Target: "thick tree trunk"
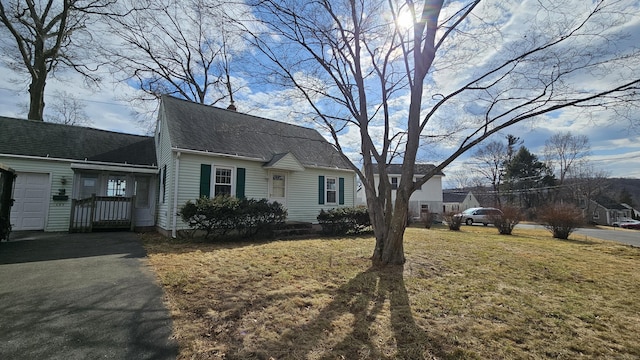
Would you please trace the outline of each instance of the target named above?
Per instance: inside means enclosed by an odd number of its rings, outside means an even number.
[[[32,82],[29,88],[30,98],[30,102],[28,116],[28,120],[43,120],[44,100],[44,94],[46,82],[46,76],[40,76],[42,77],[32,79]]]
[[[376,236],[376,246],[372,258],[372,265],[378,267],[390,265],[403,265],[406,260],[404,254],[403,239],[406,227],[408,214],[408,198],[399,195],[396,199],[393,214],[389,222],[378,223],[374,224],[374,232]]]

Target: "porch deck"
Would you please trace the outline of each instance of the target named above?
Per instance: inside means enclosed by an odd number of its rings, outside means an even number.
[[[73,199],[71,205],[71,215],[69,228],[69,232],[92,232],[93,230],[120,229],[128,229],[132,232],[135,224],[134,217],[134,206],[135,196],[130,197],[112,196],[94,196],[83,199]]]

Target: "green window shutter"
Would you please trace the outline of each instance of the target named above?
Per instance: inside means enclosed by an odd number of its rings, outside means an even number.
[[[324,200],[325,194],[324,195],[325,180],[324,176],[319,176],[318,179],[318,204],[324,204]]]
[[[345,201],[344,182],[345,179],[341,177],[340,179],[339,177],[339,205],[344,205]]]
[[[200,197],[210,197],[211,179],[211,165],[203,164],[201,164],[200,181]]]
[[[239,198],[245,198],[245,187],[246,173],[246,169],[244,168],[237,168],[236,175],[236,197]]]

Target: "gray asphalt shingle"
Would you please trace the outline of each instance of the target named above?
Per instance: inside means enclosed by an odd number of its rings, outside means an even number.
[[[137,165],[156,165],[156,160],[154,141],[153,137],[127,134],[95,129],[91,128],[4,117],[0,117],[0,154],[8,154],[78,160],[84,160]]]
[[[172,146],[177,148],[260,159],[266,163],[272,161],[275,156],[282,156],[287,153],[292,153],[302,165],[330,168],[351,169],[349,162],[342,157],[335,147],[328,142],[314,129],[245,114],[238,112],[195,103],[168,96],[162,96],[162,105],[168,126]]]

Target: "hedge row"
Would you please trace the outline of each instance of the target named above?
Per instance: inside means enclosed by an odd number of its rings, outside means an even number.
[[[205,239],[211,236],[220,237],[227,235],[230,231],[236,231],[239,236],[252,236],[260,233],[265,236],[271,233],[273,227],[284,222],[288,212],[277,202],[270,203],[265,199],[258,200],[252,199],[240,199],[228,196],[218,196],[213,198],[201,197],[194,202],[189,201],[181,207],[179,214],[184,222],[188,224],[191,229],[203,231]]]
[[[326,235],[338,235],[359,234],[368,229],[371,225],[370,219],[367,208],[363,206],[356,207],[345,207],[333,209],[327,211],[321,210],[319,215],[317,217],[318,222],[322,227],[322,233]]]

